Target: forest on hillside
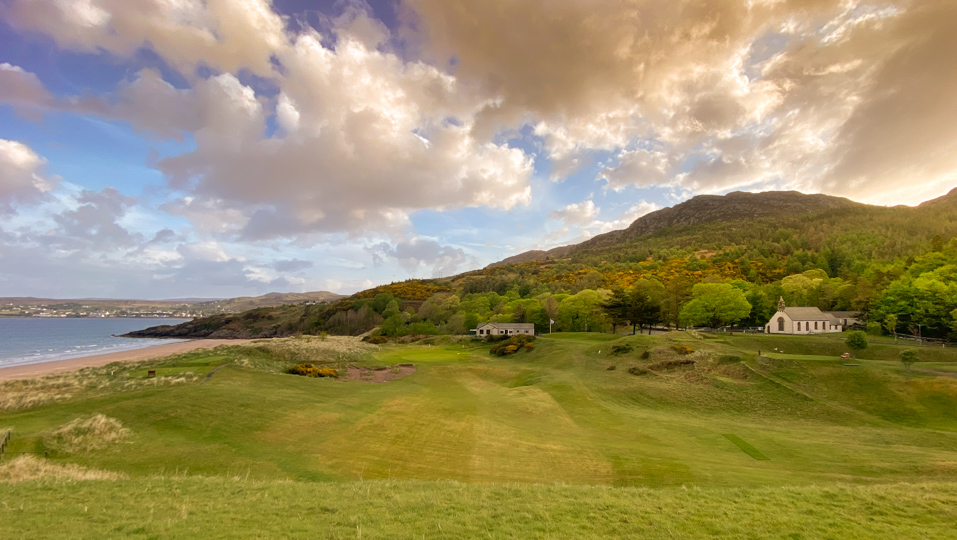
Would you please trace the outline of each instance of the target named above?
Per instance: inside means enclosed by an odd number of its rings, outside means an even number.
[[[777,300],[783,297],[789,306],[816,306],[823,310],[860,311],[866,320],[889,332],[912,333],[941,339],[957,331],[957,239],[945,244],[936,236],[929,251],[919,256],[866,265],[855,274],[834,277],[808,259],[812,268],[785,275],[773,281],[749,280],[738,260],[730,261],[725,257],[677,257],[661,263],[639,264],[637,268],[614,268],[606,274],[595,268],[557,273],[554,267],[567,263],[547,264],[537,268],[528,263],[512,268],[497,268],[485,274],[466,276],[455,283],[412,280],[376,288],[338,307],[320,325],[323,331],[339,334],[360,334],[380,325],[378,333],[387,336],[446,333],[462,334],[482,322],[534,322],[537,331],[549,331],[549,320],[554,320],[552,331],[606,331],[629,322],[616,319],[610,306],[614,299],[638,298],[649,314],[639,325],[706,326],[688,318],[686,307],[695,299],[697,284],[726,284],[746,300],[748,307],[745,315],[725,322],[740,327],[762,327],[776,310]]]
[[[264,308],[245,313],[196,320],[178,327],[134,335],[190,337],[272,337],[298,333],[359,335],[379,327],[374,333],[386,337],[438,334],[464,334],[481,322],[531,322],[538,332],[553,331],[611,331],[620,326],[707,326],[762,327],[776,310],[779,297],[790,306],[816,306],[825,311],[859,311],[872,332],[911,333],[934,338],[957,337],[957,210],[957,193],[915,207],[879,207],[859,205],[807,214],[788,214],[740,219],[730,217],[700,224],[671,226],[637,238],[620,238],[571,246],[562,257],[496,265],[444,279],[414,279],[376,287],[325,305]],[[733,304],[736,308],[721,316],[701,314],[701,307],[707,304]]]

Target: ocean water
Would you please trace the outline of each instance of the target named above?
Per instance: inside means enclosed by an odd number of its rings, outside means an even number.
[[[132,331],[163,324],[177,324],[190,319],[162,318],[0,318],[0,367],[43,362],[136,349],[164,343],[168,343],[183,340],[153,339],[140,339],[112,337]]]

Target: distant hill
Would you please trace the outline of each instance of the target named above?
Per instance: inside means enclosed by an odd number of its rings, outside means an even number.
[[[256,308],[310,302],[332,302],[345,296],[326,291],[317,292],[295,293],[270,293],[255,297],[238,297],[229,299],[198,302],[195,306],[218,306],[224,311],[244,311]]]
[[[522,253],[488,265],[492,267],[541,260],[566,258],[579,251],[612,249],[672,227],[686,227],[715,222],[740,222],[758,218],[778,218],[813,215],[828,211],[853,208],[863,208],[868,206],[848,199],[820,194],[809,195],[794,191],[757,193],[733,192],[723,196],[709,195],[700,195],[677,205],[652,212],[635,220],[628,228],[598,235],[579,244],[558,247],[547,251],[535,250]]]
[[[332,302],[344,296],[326,291],[302,293],[272,293],[255,297],[242,297],[226,299],[192,298],[154,300],[85,298],[71,299],[59,299],[28,297],[0,297],[0,316],[22,316],[51,315],[80,317],[89,316],[108,316],[133,317],[154,315],[163,316],[186,317],[224,313],[241,312],[256,308],[306,303],[321,303]]]

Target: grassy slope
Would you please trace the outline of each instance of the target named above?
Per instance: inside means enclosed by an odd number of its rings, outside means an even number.
[[[826,338],[739,336],[700,340],[684,334],[625,337],[614,344],[632,343],[634,352],[609,357],[612,336],[597,334],[559,334],[536,341],[536,351],[505,358],[489,357],[484,347],[442,346],[385,346],[373,356],[357,356],[355,361],[383,365],[412,361],[419,369],[410,377],[382,385],[301,378],[278,373],[283,363],[264,351],[241,349],[196,353],[166,361],[157,368],[162,376],[188,371],[201,375],[225,363],[206,383],[87,392],[63,402],[0,415],[0,423],[16,428],[11,452],[43,452],[42,435],[81,415],[102,413],[120,420],[134,434],[129,444],[89,455],[51,455],[51,459],[125,473],[133,478],[116,484],[0,485],[0,496],[61,505],[70,515],[81,492],[139,492],[147,482],[160,490],[148,499],[168,516],[179,495],[203,507],[213,522],[267,505],[240,483],[229,493],[236,510],[216,509],[207,496],[225,488],[220,479],[141,479],[150,475],[240,476],[281,498],[271,516],[323,512],[319,507],[354,490],[398,490],[403,501],[449,492],[450,507],[430,507],[468,531],[487,519],[496,506],[487,500],[474,519],[455,510],[455,497],[516,497],[513,489],[442,483],[449,480],[478,484],[545,483],[622,486],[705,486],[700,499],[718,527],[724,487],[944,481],[940,498],[926,498],[928,488],[898,485],[855,492],[852,488],[789,488],[770,492],[738,489],[734,494],[755,503],[775,492],[790,509],[797,531],[813,531],[818,524],[797,509],[805,500],[826,514],[825,500],[836,490],[898,522],[902,531],[932,518],[930,508],[954,494],[957,469],[957,379],[902,372],[893,344],[883,344],[862,353],[859,367],[846,367],[832,356],[843,351],[840,342]],[[609,500],[633,497],[635,505],[651,504],[658,496],[678,500],[691,495],[679,490],[651,491],[565,487],[526,488],[540,504],[552,496],[565,501],[565,512],[600,493]],[[566,529],[596,534],[619,534],[609,516],[629,515],[628,506],[608,503],[614,509]],[[372,496],[340,507],[328,519],[349,527],[364,505],[389,505]],[[696,367],[654,368],[678,357],[669,347],[678,342],[712,354],[695,353]],[[668,522],[655,509],[622,531],[652,531]],[[103,511],[116,523],[135,523],[135,513],[126,515],[105,498]],[[830,522],[871,537],[865,523],[847,524],[835,507]],[[951,350],[935,351],[936,368],[953,367],[957,354]],[[770,459],[757,461],[724,435],[734,435]],[[784,349],[780,360],[756,360],[748,353]],[[697,535],[710,530],[705,518],[689,516]],[[413,520],[404,531],[436,532],[426,523]],[[274,480],[334,480],[334,484],[278,483]],[[41,523],[45,519],[25,511],[14,521]],[[629,375],[629,366],[651,369],[645,376]],[[741,515],[740,520],[760,519],[757,507]],[[189,522],[184,522],[167,530],[187,534]],[[377,531],[388,531],[388,520],[378,515]],[[892,509],[897,498],[907,502],[908,511]],[[439,481],[426,484],[391,483],[387,480]],[[745,361],[717,360],[721,355],[737,355]],[[145,375],[145,366],[128,375],[134,380]],[[325,494],[304,503],[310,492]],[[503,528],[498,532],[543,530]]]
[[[952,539],[957,516],[957,484],[934,484],[733,489],[625,488],[551,485],[478,486],[447,482],[403,482],[373,481],[341,483],[261,482],[220,478],[163,478],[68,484],[29,483],[0,488],[0,536],[7,538],[93,538],[116,537],[149,538],[390,538],[800,538]],[[120,494],[131,494],[143,503],[133,504]],[[50,527],[51,520],[69,527]]]

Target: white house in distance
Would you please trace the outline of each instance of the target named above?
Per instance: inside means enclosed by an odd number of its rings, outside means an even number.
[[[844,327],[841,321],[829,313],[821,311],[818,307],[787,307],[782,297],[778,304],[778,310],[771,318],[765,328],[765,333],[778,334],[789,334],[798,335],[842,332]]]
[[[481,323],[476,328],[471,330],[475,335],[484,337],[489,336],[510,336],[520,334],[535,335],[534,323]]]

